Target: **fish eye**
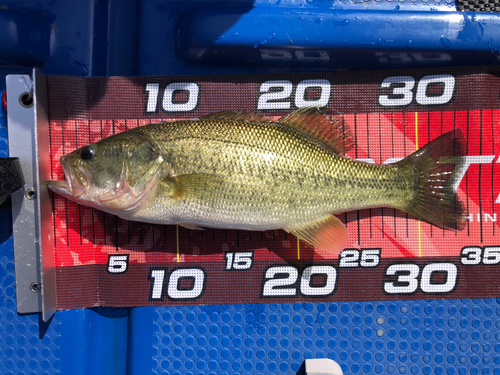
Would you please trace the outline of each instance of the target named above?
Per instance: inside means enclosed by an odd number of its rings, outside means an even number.
[[[95,151],[91,148],[89,146],[85,146],[87,147],[82,148],[80,152],[80,158],[83,160],[90,160],[93,156],[95,153]]]

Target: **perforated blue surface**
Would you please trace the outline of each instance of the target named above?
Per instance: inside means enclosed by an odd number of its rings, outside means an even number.
[[[110,309],[58,312],[48,326],[39,323],[39,315],[19,316],[16,311],[13,251],[10,208],[0,208],[0,374],[145,374],[153,371],[158,374],[295,374],[305,358],[332,358],[341,365],[346,374],[373,374],[500,375],[500,299],[353,303],[230,305],[205,307]],[[241,67],[222,69],[187,66],[178,60],[170,47],[174,41],[172,30],[176,18],[168,15],[185,9],[183,1],[120,1],[120,13],[114,0],[75,3],[48,1],[27,1],[17,6],[48,12],[56,17],[52,31],[56,34],[51,57],[41,69],[52,74],[96,75],[101,74],[145,75],[194,74],[247,72]],[[381,9],[428,10],[451,6],[451,0],[361,1],[334,1],[335,9]],[[237,3],[241,5],[268,7],[302,7],[311,11],[330,9],[332,2],[311,0],[295,2],[259,0]],[[0,157],[7,156],[7,136],[4,112],[0,111]],[[6,72],[23,73],[31,67],[6,65],[0,62],[1,90]],[[134,20],[140,24],[140,30],[134,26]],[[212,8],[222,5],[214,1]]]
[[[456,300],[408,301],[360,303],[240,305],[186,308],[157,308],[154,314],[156,335],[153,364],[158,374],[294,374],[306,358],[329,358],[339,362],[345,374],[500,374],[500,368],[500,299],[481,300]]]

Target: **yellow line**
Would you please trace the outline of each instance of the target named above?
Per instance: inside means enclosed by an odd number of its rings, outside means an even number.
[[[421,229],[421,223],[419,219],[418,222],[418,239],[419,253],[419,257],[422,257],[422,252]]]
[[[419,219],[418,221],[418,256],[421,257],[422,257],[422,250],[421,231],[421,223]],[[416,150],[420,149],[419,148],[418,137],[418,114],[419,113],[415,112],[415,138]]]
[[[300,260],[300,245],[299,238],[297,238],[297,259]]]
[[[415,113],[415,139],[416,145],[416,149],[417,151],[419,147],[418,142],[418,113]]]
[[[180,226],[176,225],[176,236],[177,252],[177,260],[178,264],[180,262],[180,258],[179,243],[179,227]]]

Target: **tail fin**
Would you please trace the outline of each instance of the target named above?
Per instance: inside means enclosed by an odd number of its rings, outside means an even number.
[[[463,214],[463,205],[453,190],[450,178],[456,168],[462,168],[459,162],[460,159],[455,157],[464,155],[464,148],[463,135],[460,130],[456,129],[439,137],[399,162],[398,166],[410,173],[413,184],[413,193],[408,205],[402,210],[421,220],[427,222],[443,229],[453,229],[462,230],[465,226],[462,218]]]

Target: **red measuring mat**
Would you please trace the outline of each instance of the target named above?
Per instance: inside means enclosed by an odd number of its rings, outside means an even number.
[[[220,229],[190,230],[179,226],[157,225],[127,221],[95,209],[79,205],[53,193],[53,231],[57,308],[64,309],[94,306],[125,306],[369,300],[449,298],[483,298],[500,296],[500,227],[500,158],[500,71],[487,68],[447,68],[428,70],[217,76],[79,78],[58,76],[47,77],[52,180],[64,180],[64,174],[58,158],[80,147],[116,133],[155,122],[194,118],[220,111],[255,111],[276,119],[298,108],[311,105],[324,106],[339,112],[352,135],[355,146],[347,153],[350,158],[381,164],[400,160],[450,130],[460,129],[465,137],[466,155],[462,156],[463,172],[455,178],[454,187],[464,206],[464,230],[443,230],[392,208],[379,208],[348,212],[336,216],[346,225],[349,234],[347,246],[339,255],[317,249],[282,230],[259,232]]]

